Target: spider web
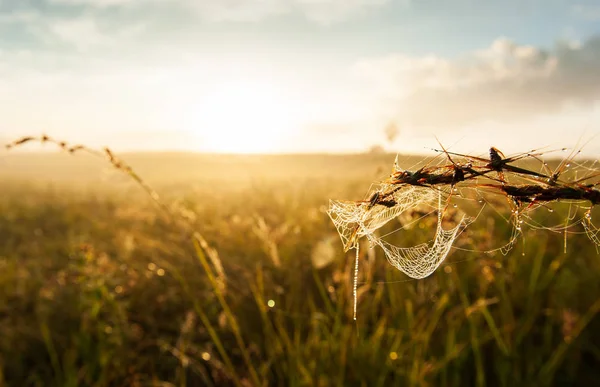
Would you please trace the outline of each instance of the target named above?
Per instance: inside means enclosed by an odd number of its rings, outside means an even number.
[[[588,211],[584,217],[582,224],[584,228],[585,232],[588,237],[596,246],[597,250],[600,248],[600,237],[599,239],[600,230],[592,223],[590,214]]]
[[[480,216],[486,206],[491,209],[512,228],[509,241],[501,247],[481,251],[455,247],[465,251],[489,253],[500,252],[505,255],[511,251],[520,237],[524,239],[523,226],[564,233],[566,252],[567,234],[585,233],[600,251],[600,230],[591,221],[591,211],[600,201],[600,173],[598,160],[579,160],[580,150],[574,149],[565,159],[546,162],[542,157],[548,152],[532,151],[507,158],[492,147],[489,162],[483,157],[465,155],[443,151],[451,164],[444,164],[439,159],[437,165],[431,162],[414,172],[398,170],[396,159],[391,177],[371,190],[368,200],[358,201],[330,200],[328,213],[338,232],[346,252],[352,248],[356,249],[356,256],[354,276],[354,316],[356,320],[356,290],[358,273],[359,239],[365,237],[374,246],[380,247],[391,265],[413,279],[420,279],[430,276],[446,259],[459,235]],[[399,247],[382,239],[404,227],[379,237],[377,231],[393,219],[412,212],[419,213],[419,206],[428,206],[437,212],[437,225],[434,239],[411,247]],[[466,200],[466,208],[461,207],[460,211],[463,215],[455,226],[445,230],[442,221],[451,202],[455,202],[451,207],[458,208],[454,199]],[[557,217],[545,217],[536,210],[545,209],[550,213],[568,203],[570,209],[565,220],[558,224],[548,225],[557,222]],[[507,161],[499,166],[491,164],[499,154]],[[477,209],[477,203],[482,204],[475,217],[470,216],[467,209]],[[587,209],[584,217],[575,221],[575,214]],[[494,218],[483,216],[487,224]],[[508,209],[511,215],[507,218],[503,215]],[[578,224],[581,231],[572,231]],[[571,215],[571,206],[576,210]],[[497,209],[494,203],[501,204]],[[490,238],[489,232],[485,237]]]
[[[359,249],[358,240],[364,235],[374,245],[379,245],[383,250],[388,262],[411,278],[420,279],[431,275],[446,258],[455,240],[461,231],[467,224],[464,215],[456,227],[446,231],[442,226],[442,199],[443,191],[436,192],[433,188],[407,186],[393,192],[393,197],[396,204],[390,208],[383,206],[374,207],[367,203],[360,203],[337,201],[331,201],[328,213],[336,227],[344,245],[345,252],[352,248],[356,249],[353,289],[354,306],[353,311],[355,321],[357,313],[357,296]],[[435,240],[429,243],[423,243],[416,246],[403,248],[392,245],[374,234],[382,226],[402,213],[423,204],[429,204],[438,196],[438,213],[437,228]],[[385,184],[381,187],[386,188]]]
[[[443,210],[441,207],[441,194],[438,212],[438,217],[436,235],[434,240],[427,243],[423,243],[413,247],[398,247],[372,235],[368,236],[369,240],[373,243],[378,245],[382,248],[387,259],[390,264],[407,275],[412,278],[419,279],[425,278],[433,273],[445,259],[450,251],[454,242],[460,233],[468,224],[464,215],[457,225],[453,228],[446,230],[442,227],[442,218]]]
[[[442,225],[443,212],[442,203],[443,192],[427,187],[406,186],[393,192],[393,198],[396,204],[390,208],[380,205],[372,206],[367,202],[360,202],[330,201],[330,207],[328,212],[343,242],[345,251],[354,248],[358,248],[358,240],[362,237],[366,237],[374,245],[380,246],[390,264],[412,278],[419,279],[429,276],[437,269],[447,256],[456,238],[468,223],[464,215],[456,226],[448,230],[444,229]],[[375,235],[375,231],[404,212],[425,204],[431,205],[437,200],[438,215],[437,228],[434,240],[411,247],[399,247],[392,244]],[[385,192],[390,187],[383,183],[371,193]]]
[[[370,236],[378,229],[404,212],[415,208],[420,205],[433,202],[437,197],[436,192],[431,188],[408,186],[394,192],[391,196],[396,203],[392,208],[379,205],[373,207],[367,202],[354,202],[335,200],[330,200],[330,205],[328,213],[338,232],[342,241],[345,251],[358,247],[358,241],[361,237]],[[381,193],[385,192],[392,186],[387,184],[381,184],[369,194]]]

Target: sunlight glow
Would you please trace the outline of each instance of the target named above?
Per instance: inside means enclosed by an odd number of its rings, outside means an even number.
[[[221,85],[207,94],[192,116],[191,130],[202,139],[201,149],[213,152],[226,153],[252,153],[277,152],[283,139],[294,127],[294,122],[291,105],[277,88],[265,82],[247,81],[232,81]]]

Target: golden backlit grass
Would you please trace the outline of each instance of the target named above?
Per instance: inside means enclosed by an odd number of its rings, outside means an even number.
[[[0,376],[6,385],[74,386],[79,385],[178,385],[365,385],[500,385],[599,384],[600,355],[600,257],[585,235],[569,235],[566,255],[563,251],[564,235],[532,230],[508,256],[455,251],[438,271],[424,280],[410,280],[387,264],[380,250],[363,248],[360,273],[358,323],[352,322],[352,258],[345,255],[325,210],[329,198],[361,199],[371,181],[388,173],[392,155],[334,156],[204,156],[175,154],[122,156],[161,196],[163,203],[200,234],[196,237],[157,207],[141,189],[100,160],[69,154],[11,154],[0,156]],[[503,244],[510,233],[508,224],[492,217],[479,220],[461,247],[483,250]],[[433,232],[434,219],[426,219],[393,236],[395,242],[407,246]],[[549,222],[560,223],[560,211],[541,215]]]

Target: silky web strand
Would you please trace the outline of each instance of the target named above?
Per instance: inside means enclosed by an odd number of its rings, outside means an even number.
[[[358,280],[359,258],[359,246],[357,243],[355,250],[356,250],[355,265],[354,275],[353,288],[353,299],[354,297],[353,303],[354,301],[353,310],[353,319],[356,320],[357,318],[357,286]]]

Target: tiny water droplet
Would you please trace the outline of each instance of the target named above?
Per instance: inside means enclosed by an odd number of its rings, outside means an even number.
[[[553,212],[555,211],[551,208],[548,208],[548,212],[552,213]]]
[[[459,206],[457,204],[453,204],[453,207],[456,208]]]
[[[566,165],[567,168],[571,166],[570,162],[569,164],[568,162]]]

